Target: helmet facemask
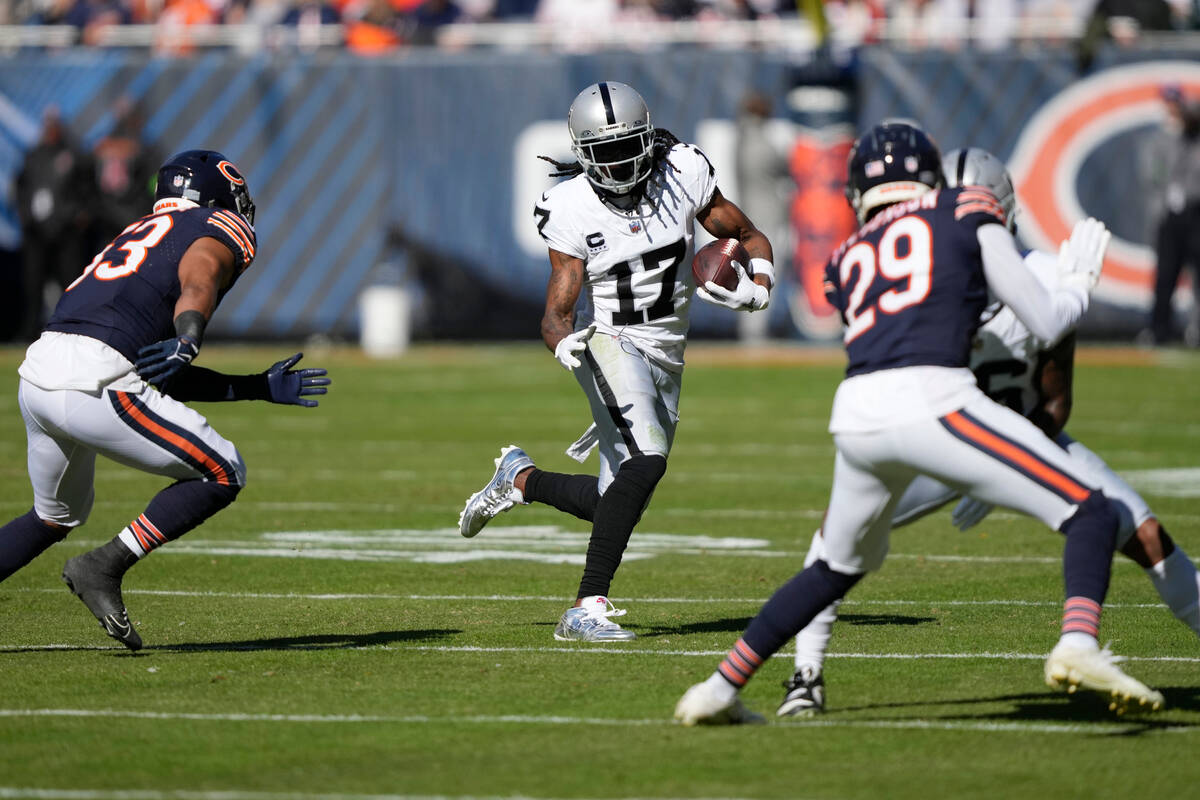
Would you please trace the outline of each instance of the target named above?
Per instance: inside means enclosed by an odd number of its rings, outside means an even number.
[[[643,129],[627,134],[579,141],[574,144],[572,150],[582,166],[588,179],[600,189],[618,195],[627,194],[644,181],[651,172],[653,161],[653,132],[648,125]]]

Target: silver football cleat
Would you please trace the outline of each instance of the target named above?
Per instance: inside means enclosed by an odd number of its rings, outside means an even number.
[[[581,599],[581,606],[567,609],[556,626],[553,634],[555,639],[561,641],[582,641],[589,642],[628,641],[636,638],[636,634],[611,621],[610,617],[625,615],[626,611],[616,609],[605,596],[591,596]]]
[[[514,444],[501,449],[500,455],[495,461],[496,468],[492,477],[486,485],[468,499],[459,517],[460,532],[463,537],[470,538],[475,536],[488,522],[517,503],[524,502],[520,492],[514,488],[513,481],[521,471],[534,466],[532,459],[520,448]]]

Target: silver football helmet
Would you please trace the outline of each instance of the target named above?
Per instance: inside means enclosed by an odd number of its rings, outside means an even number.
[[[1010,176],[1003,162],[998,158],[982,148],[971,147],[948,151],[941,162],[947,188],[952,188],[969,185],[981,186],[987,189],[995,196],[1005,213],[1008,227],[1010,231],[1015,229],[1016,200],[1014,187]]]
[[[647,105],[638,92],[624,83],[609,81],[591,85],[579,93],[571,105],[568,115],[568,126],[572,142],[572,151],[582,167],[587,178],[596,188],[613,195],[626,195],[647,178],[653,166],[653,130]]]

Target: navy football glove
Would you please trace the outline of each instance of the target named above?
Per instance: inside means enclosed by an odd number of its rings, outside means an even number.
[[[324,376],[328,373],[322,368],[316,368],[296,370],[290,369],[303,357],[301,352],[276,363],[265,372],[268,388],[270,402],[285,404],[295,404],[307,407],[316,407],[319,401],[306,399],[305,396],[327,394],[327,387],[332,380]]]
[[[197,340],[189,336],[181,336],[167,339],[141,348],[138,352],[138,359],[135,364],[136,373],[144,380],[153,385],[160,385],[168,378],[192,362],[198,353],[199,345]]]

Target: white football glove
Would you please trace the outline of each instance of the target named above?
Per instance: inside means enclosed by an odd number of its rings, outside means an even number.
[[[1103,265],[1104,254],[1111,238],[1111,232],[1098,220],[1090,217],[1075,224],[1069,239],[1063,242],[1060,248],[1058,259],[1058,277],[1060,285],[1075,288],[1089,294],[1098,283]]]
[[[951,517],[952,524],[961,531],[965,531],[981,522],[994,508],[992,504],[969,497],[963,497],[953,509]]]
[[[766,308],[769,303],[769,290],[751,279],[741,264],[737,260],[730,262],[738,277],[738,283],[734,290],[729,290],[711,281],[706,281],[703,287],[697,287],[697,295],[707,302],[734,310],[757,311]]]
[[[587,343],[594,333],[596,328],[594,324],[561,338],[554,351],[555,358],[569,371],[581,366],[582,361],[577,356],[587,348]]]

